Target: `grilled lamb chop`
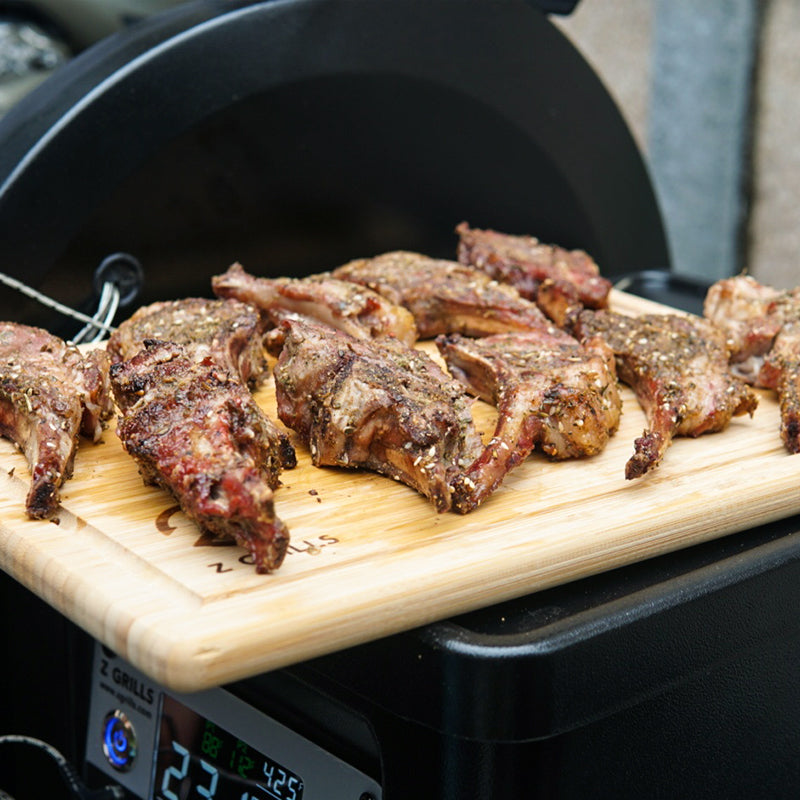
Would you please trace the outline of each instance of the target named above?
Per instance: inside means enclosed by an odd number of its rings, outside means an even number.
[[[574,331],[581,342],[597,336],[604,338],[615,354],[619,378],[632,387],[647,417],[648,429],[634,442],[634,454],[626,465],[626,479],[639,478],[658,464],[675,436],[698,436],[704,433],[724,430],[733,416],[754,412],[758,399],[745,383],[730,373],[724,334],[705,319],[674,314],[628,316],[604,310],[597,311],[583,310]]]
[[[26,499],[26,512],[33,519],[53,518],[59,503],[59,488],[71,475],[80,432],[95,442],[99,440],[105,421],[113,412],[108,379],[108,357],[103,350],[95,350],[84,356],[78,349],[41,329],[4,321],[0,326],[0,435],[13,440],[24,453],[32,473],[31,487]]]
[[[730,358],[731,370],[752,385],[777,391],[780,405],[781,437],[787,450],[792,453],[800,453],[800,289],[783,291],[761,284],[751,277],[742,275],[716,282],[708,290],[704,305],[704,315],[725,332],[731,352]]]
[[[157,302],[138,309],[129,319],[125,320],[109,338],[107,349],[114,363],[130,359],[143,348],[144,341],[149,339],[171,341],[191,349],[199,361],[210,355],[216,362],[240,377],[244,383],[258,383],[268,372],[263,346],[263,324],[257,311],[247,304],[236,300],[212,300],[201,298],[186,298],[180,300]]]
[[[601,451],[618,427],[621,410],[613,353],[601,338],[593,338],[583,345],[566,333],[551,327],[550,331],[502,334],[480,339],[469,339],[457,334],[437,338],[437,344],[451,373],[482,399],[497,406],[499,414],[493,437],[482,456],[471,465],[460,483],[474,487],[465,499],[474,502],[491,492],[508,471],[522,461],[537,444],[551,457],[561,459],[591,456]]]
[[[272,427],[241,380],[210,358],[198,360],[190,350],[173,342],[146,340],[143,349],[129,360],[112,365],[109,374],[120,413],[116,432],[128,452],[135,460],[146,483],[162,486],[174,495],[185,514],[202,528],[219,537],[229,538],[250,550],[258,573],[273,571],[281,564],[289,539],[287,528],[275,515],[273,496],[285,458],[272,434]]]
[[[394,251],[372,258],[355,260],[333,270],[333,277],[363,285],[379,293],[392,303],[403,306],[413,314],[420,338],[432,338],[438,335],[456,332],[472,336],[482,336],[505,332],[542,329],[550,323],[535,304],[520,297],[515,288],[498,283],[484,273],[453,261],[438,259],[407,251]]]
[[[205,363],[210,359],[246,384],[257,385],[268,375],[267,361],[263,346],[264,325],[257,310],[246,303],[233,299],[186,298],[181,300],[157,302],[139,309],[112,334],[106,346],[113,363],[129,360],[142,350],[146,341],[170,341],[179,345],[199,363]],[[260,428],[270,441],[270,448],[285,469],[296,467],[296,454],[286,434],[261,411]]]
[[[464,221],[455,228],[459,236],[458,260],[462,263],[484,271],[494,279],[515,286],[522,297],[536,301],[552,320],[562,327],[572,324],[583,307],[596,309],[607,307],[611,283],[600,275],[598,265],[582,250],[568,250],[554,245],[544,244],[534,237],[505,234],[496,231],[470,228]]]
[[[474,428],[467,397],[462,387],[422,351],[411,348],[392,338],[374,342],[357,339],[332,328],[302,319],[284,320],[285,343],[274,371],[279,419],[296,431],[309,447],[313,465],[367,468],[404,482],[430,499],[438,513],[452,508],[451,480],[479,455],[483,446]]]
[[[307,316],[341,330],[357,338],[380,338],[392,335],[410,346],[417,340],[417,331],[413,317],[407,309],[390,303],[382,296],[365,287],[324,275],[312,276],[303,279],[277,278],[272,279],[257,277],[247,273],[237,262],[223,274],[212,278],[212,287],[218,297],[233,298],[250,304],[261,310],[272,326],[276,326],[287,314]]]
[[[800,320],[794,320],[785,323],[776,337],[772,346],[759,373],[759,386],[776,389],[780,407],[780,435],[786,449],[793,454],[800,453]]]
[[[800,317],[800,297],[795,298],[792,292],[784,292],[761,284],[749,276],[742,275],[718,281],[709,288],[704,303],[704,316],[723,330],[726,334],[730,351],[731,370],[752,385],[761,385],[759,374],[766,357],[785,322]]]

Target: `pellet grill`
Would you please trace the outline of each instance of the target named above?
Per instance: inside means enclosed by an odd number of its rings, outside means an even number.
[[[0,251],[4,272],[71,307],[90,313],[98,301],[98,266],[115,257],[122,299],[129,304],[208,292],[209,278],[237,259],[263,275],[301,275],[328,269],[356,255],[403,248],[450,258],[458,221],[530,234],[593,253],[604,273],[635,293],[696,311],[704,288],[671,276],[661,217],[643,159],[607,90],[547,15],[570,12],[574,3],[472,0],[273,0],[269,2],[207,2],[190,2],[102,40],[60,69],[0,121]],[[493,798],[793,797],[800,782],[800,725],[797,520],[791,512],[769,521],[745,506],[736,531],[654,556],[386,635],[380,625],[359,644],[191,693],[165,686],[62,613],[40,579],[7,557],[0,581],[2,647],[0,732],[35,736],[60,750],[93,789],[114,784],[132,798],[276,798],[280,800],[385,800]],[[61,776],[44,753],[11,743],[0,747],[0,787],[17,799],[69,796]],[[70,336],[77,324],[56,311],[3,289],[0,316]],[[406,602],[417,602],[411,581]]]

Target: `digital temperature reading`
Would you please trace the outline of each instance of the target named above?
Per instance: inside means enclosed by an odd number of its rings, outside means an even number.
[[[303,800],[303,781],[298,775],[166,694],[163,705],[154,789],[157,800]]]

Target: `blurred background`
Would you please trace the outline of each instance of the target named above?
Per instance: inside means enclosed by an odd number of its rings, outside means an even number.
[[[572,14],[551,18],[593,66],[617,102],[647,160],[665,218],[675,272],[709,281],[746,270],[762,281],[784,288],[800,284],[796,261],[800,243],[800,143],[797,133],[800,113],[796,95],[800,80],[800,2],[794,0],[599,0],[580,0]],[[0,0],[0,115],[68,59],[95,42],[136,21],[187,0]],[[451,0],[455,10],[460,3],[476,0]]]
[[[760,280],[785,288],[800,284],[800,139],[797,134],[800,127],[800,1],[791,0],[582,0],[570,17],[553,18],[594,67],[621,108],[649,164],[666,220],[675,271],[714,279],[746,269]]]

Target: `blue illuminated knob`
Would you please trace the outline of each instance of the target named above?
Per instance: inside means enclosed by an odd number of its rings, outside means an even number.
[[[103,724],[103,738],[102,742],[104,755],[112,767],[120,771],[126,771],[130,769],[135,759],[137,750],[136,734],[132,724],[123,711],[115,710],[107,715]]]

